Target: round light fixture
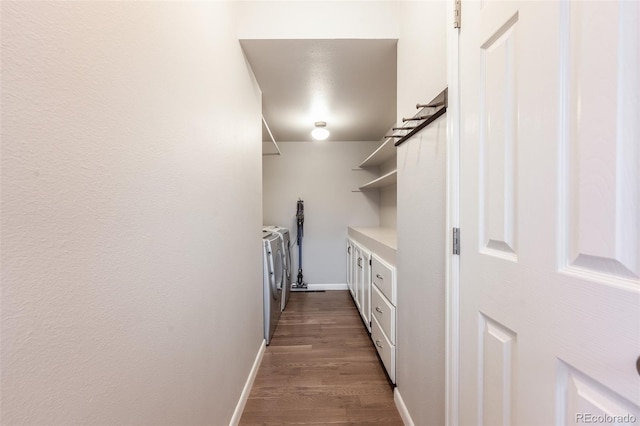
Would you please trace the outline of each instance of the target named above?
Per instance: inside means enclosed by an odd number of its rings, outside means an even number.
[[[330,133],[326,128],[326,122],[320,121],[316,122],[315,123],[315,127],[312,131],[311,134],[313,139],[318,140],[323,140],[327,139],[330,134]]]

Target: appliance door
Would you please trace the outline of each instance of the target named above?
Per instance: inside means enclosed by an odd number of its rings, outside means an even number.
[[[277,247],[277,248],[271,255],[269,260],[271,264],[270,284],[271,296],[274,300],[279,300],[281,295],[282,288],[284,276],[283,253],[281,247]]]
[[[283,254],[284,261],[285,277],[285,281],[286,279],[285,285],[290,285],[291,281],[291,257],[290,244],[289,233],[284,233],[283,236],[284,253]]]
[[[288,302],[291,293],[292,277],[292,270],[291,247],[291,243],[289,231],[285,231],[283,235],[283,240],[285,248],[284,257],[285,255],[286,274],[285,281],[283,289],[283,293],[281,309],[284,311]]]

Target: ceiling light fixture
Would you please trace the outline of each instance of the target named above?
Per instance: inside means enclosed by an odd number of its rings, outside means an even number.
[[[323,140],[327,139],[330,134],[330,133],[326,128],[326,122],[320,121],[316,122],[315,123],[315,127],[312,131],[311,134],[314,140]]]

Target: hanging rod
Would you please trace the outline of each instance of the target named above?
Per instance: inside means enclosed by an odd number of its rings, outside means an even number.
[[[419,104],[421,103],[416,104],[416,108],[418,109],[427,108],[432,108],[445,105],[444,104],[444,102],[431,102],[433,103],[425,104]]]
[[[402,118],[403,123],[404,122],[411,121],[417,121],[424,120],[430,117],[430,115],[426,115],[424,116],[420,116],[408,118]]]
[[[403,118],[403,121],[422,121],[408,133],[400,138],[394,145],[396,147],[400,145],[441,116],[445,114],[448,106],[448,89],[446,88],[430,102],[427,104],[422,106],[422,108],[431,107],[439,108],[433,114],[416,116],[408,119]],[[421,103],[416,106],[420,107]]]
[[[392,128],[393,131],[400,130],[411,130],[416,128],[416,126],[412,126],[414,127],[396,127]]]

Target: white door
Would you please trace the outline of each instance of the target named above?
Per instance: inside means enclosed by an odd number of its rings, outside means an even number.
[[[460,264],[460,423],[466,425],[543,425],[584,424],[602,419],[640,422],[640,377],[637,362],[640,352],[640,66],[639,1],[491,1],[463,1],[460,37],[460,105],[461,109],[460,208],[461,245]]]

